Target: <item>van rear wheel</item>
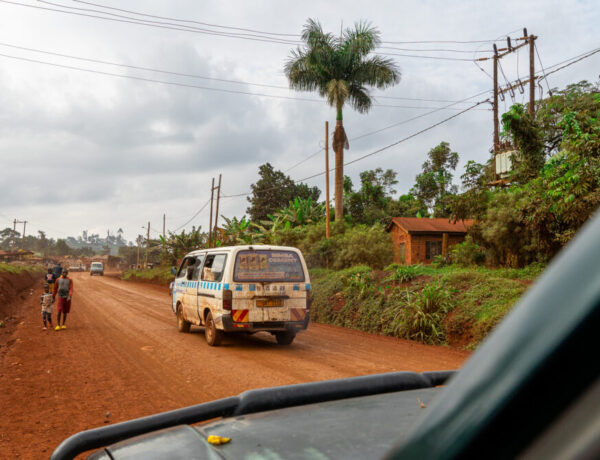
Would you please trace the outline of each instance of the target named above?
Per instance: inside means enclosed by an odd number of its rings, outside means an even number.
[[[211,313],[212,312],[208,312],[205,321],[205,335],[208,346],[216,346],[220,345],[223,335],[223,331],[217,329]]]
[[[275,335],[278,345],[290,345],[293,341],[295,337],[295,334],[289,331],[283,331],[281,332],[276,332]]]
[[[183,318],[182,305],[178,305],[177,310],[177,327],[179,332],[181,332],[186,333],[190,331],[190,328],[191,324]]]

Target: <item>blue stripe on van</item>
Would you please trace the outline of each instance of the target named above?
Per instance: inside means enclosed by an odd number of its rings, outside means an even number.
[[[256,291],[256,285],[254,284],[250,284],[249,286],[249,290],[252,291]]]
[[[237,291],[241,291],[243,290],[243,286],[238,284],[237,286],[236,284],[235,290]]]
[[[294,291],[299,291],[300,289],[299,285],[294,285],[293,288]]]
[[[223,289],[225,290],[229,290],[229,285],[230,284],[226,283],[224,284],[223,285]]]
[[[305,286],[305,288],[308,292],[311,288],[311,284],[310,283],[306,283]]]

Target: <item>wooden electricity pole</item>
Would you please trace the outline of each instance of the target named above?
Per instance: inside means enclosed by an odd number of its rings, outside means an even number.
[[[17,219],[14,219],[13,224],[13,229],[11,243],[11,252],[14,251],[15,251],[15,241],[16,231]]]
[[[494,128],[493,141],[494,163],[494,181],[498,180],[496,169],[496,155],[498,154],[499,144],[499,126],[498,93],[498,52],[496,44],[493,45],[494,50],[493,63],[493,83],[494,87],[493,106],[493,118]]]
[[[534,35],[528,36],[526,28],[524,31],[524,36],[526,37],[529,44],[530,75],[529,82],[530,87],[529,104],[529,113],[533,122],[535,116],[535,80],[535,63],[534,59],[535,41],[537,37]]]
[[[146,245],[145,258],[144,268],[147,268],[148,262],[149,243],[150,235],[150,222],[148,222],[147,233]]]
[[[165,250],[166,236],[166,214],[163,214],[163,233],[162,231],[163,239],[163,251]]]
[[[498,97],[507,92],[514,94],[513,90],[518,87],[522,87],[523,84],[529,82],[530,86],[530,91],[529,114],[534,117],[535,90],[534,59],[534,42],[537,37],[532,35],[528,36],[526,28],[523,28],[523,37],[517,39],[524,41],[516,47],[512,45],[510,37],[507,37],[507,47],[498,49],[495,43],[493,46],[494,53],[493,60],[493,83],[494,87],[493,94],[493,118],[494,128],[493,141],[494,163],[494,182],[498,180],[495,163],[496,161],[496,156],[499,152],[500,148],[499,131],[499,116]],[[529,52],[530,58],[530,78],[525,82],[520,81],[516,84],[509,84],[504,88],[500,89],[498,83],[498,72],[499,60],[503,57],[527,45],[531,46]]]
[[[214,178],[212,178],[211,192],[210,205],[210,213],[209,228],[208,247],[211,248],[212,246],[212,227],[213,207],[213,199],[215,186],[214,188]]]
[[[328,120],[325,123],[325,169],[326,191],[326,238],[329,239],[330,237],[330,200],[329,177],[329,160],[328,149],[329,145],[328,138],[329,133],[328,124]]]
[[[137,240],[137,255],[136,270],[140,268],[140,247],[141,235],[138,235]]]
[[[23,225],[22,245],[22,250],[24,250],[25,238],[25,232],[27,221],[22,221]]]
[[[217,189],[217,194],[216,207],[215,218],[213,236],[213,244],[216,245],[217,236],[218,228],[217,221],[218,223],[219,204],[220,200],[221,180],[221,174],[219,174],[219,179]]]

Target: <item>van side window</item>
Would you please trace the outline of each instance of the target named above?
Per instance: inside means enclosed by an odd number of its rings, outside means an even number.
[[[182,278],[186,276],[187,272],[187,268],[194,265],[196,261],[196,257],[188,257],[183,260],[181,265],[177,274],[177,278]]]
[[[192,281],[195,281],[199,279],[200,271],[201,271],[202,263],[204,260],[204,254],[203,254],[197,257],[194,267],[194,271],[192,277]]]
[[[219,254],[215,255],[208,255],[204,264],[202,271],[202,280],[219,282],[222,279],[224,271],[226,258],[226,254]]]

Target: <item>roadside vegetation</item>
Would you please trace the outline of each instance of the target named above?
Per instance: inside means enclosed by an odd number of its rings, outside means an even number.
[[[15,274],[28,273],[32,274],[43,273],[44,271],[43,267],[37,266],[25,265],[4,263],[0,263],[0,273],[6,273]]]
[[[129,281],[135,281],[168,286],[174,277],[171,273],[171,267],[161,266],[150,269],[141,269],[137,270],[133,269],[125,271],[121,276],[121,279]]]
[[[311,269],[311,276],[313,299],[311,319],[317,322],[332,324],[368,332],[408,339],[430,344],[443,344],[473,349],[511,308],[544,267],[539,265],[522,269],[492,269],[480,267],[461,267],[456,265],[439,267],[429,266],[398,266],[393,264],[382,270],[377,270],[365,265],[361,265],[342,270],[320,269]]]

